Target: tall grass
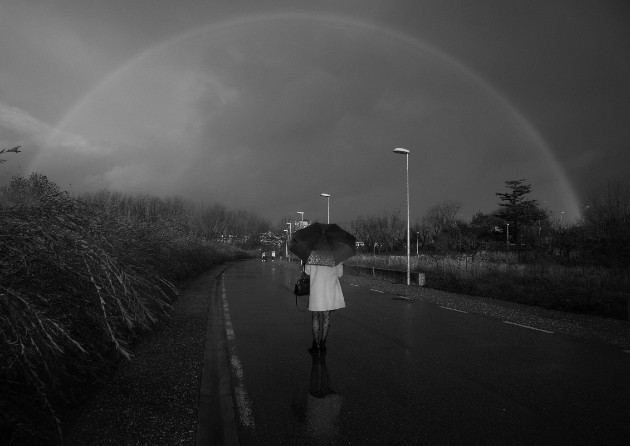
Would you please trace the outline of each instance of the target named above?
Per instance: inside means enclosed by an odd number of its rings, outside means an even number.
[[[484,256],[470,257],[414,255],[410,258],[412,271],[425,273],[426,286],[436,289],[509,301],[565,311],[593,314],[621,319],[627,318],[627,300],[630,295],[630,275],[627,268],[614,268],[592,265],[565,265],[557,263],[551,258],[539,258],[536,262],[518,263],[515,258],[502,255],[494,256],[490,253]],[[406,267],[406,256],[376,256],[360,254],[345,263],[353,265],[404,271]]]
[[[0,190],[0,444],[59,443],[62,438],[59,408],[76,401],[85,382],[97,376],[104,365],[118,357],[131,358],[129,344],[167,313],[178,292],[173,282],[185,279],[227,259],[247,255],[240,250],[225,247],[196,236],[185,205],[147,197],[131,197],[105,192],[74,199],[43,175],[33,174],[29,178],[17,177]],[[163,209],[148,220],[119,204],[125,200],[141,209],[148,203],[161,204]]]

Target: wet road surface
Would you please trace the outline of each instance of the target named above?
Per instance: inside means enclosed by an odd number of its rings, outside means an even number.
[[[332,313],[326,354],[313,356],[306,350],[311,346],[310,313],[297,311],[292,286],[299,272],[274,262],[247,261],[234,263],[223,273],[220,284],[229,341],[240,445],[325,444],[485,444],[630,444],[630,355],[614,347],[556,334],[528,329],[483,316],[457,312],[435,305],[412,301],[352,285],[351,277],[342,282],[347,308]]]

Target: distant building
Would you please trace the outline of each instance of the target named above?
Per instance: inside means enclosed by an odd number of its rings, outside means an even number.
[[[294,222],[294,230],[298,230],[306,227],[310,225],[311,223],[311,221],[307,220],[300,220]]]

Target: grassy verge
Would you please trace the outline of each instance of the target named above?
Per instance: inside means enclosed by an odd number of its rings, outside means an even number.
[[[539,259],[536,263],[521,264],[467,257],[457,258],[450,256],[412,256],[411,261],[411,271],[425,273],[426,285],[431,288],[465,294],[499,299],[564,311],[592,314],[620,319],[627,319],[627,300],[630,295],[630,276],[627,268],[610,268],[595,266],[568,266],[555,263],[549,259]],[[357,255],[346,263],[352,265],[406,271],[406,256],[383,256]]]
[[[131,213],[114,212],[105,200],[79,200],[72,198],[44,176],[35,174],[26,179],[18,177],[0,191],[0,444],[56,444],[62,439],[59,409],[80,400],[83,390],[102,373],[102,369],[116,357],[130,357],[128,345],[169,312],[170,305],[177,296],[176,282],[191,277],[208,268],[229,259],[248,256],[245,252],[198,238],[181,215],[173,213],[164,218],[145,219]]]

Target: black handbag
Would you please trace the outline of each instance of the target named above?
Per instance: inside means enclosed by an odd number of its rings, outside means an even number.
[[[294,288],[294,295],[298,296],[310,295],[310,277],[304,271],[301,276],[297,281]]]
[[[305,311],[308,309],[308,305],[304,310],[301,310],[298,305],[298,296],[310,295],[310,279],[309,275],[304,272],[305,266],[303,266],[302,276],[298,279],[294,287],[294,291],[296,302],[296,308],[300,311]]]

